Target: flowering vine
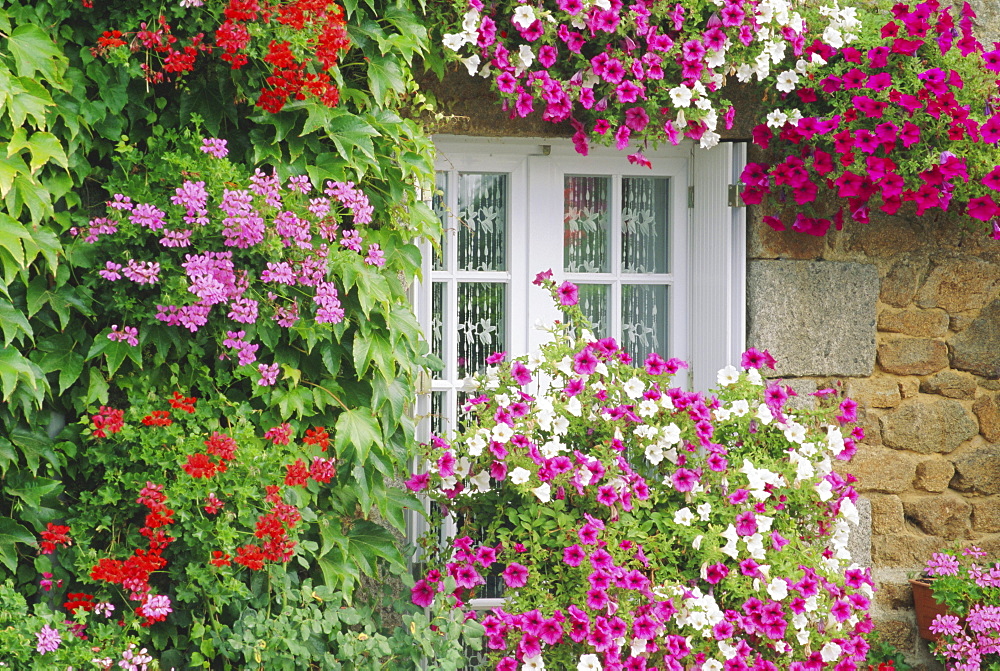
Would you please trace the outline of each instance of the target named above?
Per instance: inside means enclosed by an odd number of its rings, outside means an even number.
[[[837,669],[841,671],[864,668],[873,584],[868,570],[852,563],[847,544],[849,521],[858,521],[852,476],[839,474],[833,463],[850,459],[864,433],[846,425],[856,419],[856,404],[822,389],[807,403],[791,404],[792,389],[778,381],[765,381],[759,369],[774,363],[767,352],[747,351],[740,370],[730,365],[719,372],[717,394],[690,393],[670,383],[682,363],[653,354],[636,366],[611,337],[597,340],[567,324],[554,324],[552,341],[535,354],[506,362],[496,355],[463,406],[470,420],[460,435],[435,438],[425,451],[424,467],[405,483],[411,490],[425,492],[457,526],[457,536],[442,546],[436,537],[425,539],[430,568],[411,590],[414,603],[427,606],[442,601],[481,619],[492,663],[498,671],[553,668],[632,669]],[[566,311],[572,325],[581,318],[574,291],[542,274],[536,279]],[[485,614],[469,607],[480,597],[503,597],[502,604]]]

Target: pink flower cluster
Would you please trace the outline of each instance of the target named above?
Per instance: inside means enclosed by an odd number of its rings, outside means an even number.
[[[369,243],[365,251],[362,226],[372,223],[373,208],[364,192],[352,182],[326,182],[323,196],[309,198],[314,191],[307,175],[292,176],[284,187],[275,174],[256,169],[243,189],[231,182],[214,205],[204,181],[186,180],[172,191],[164,210],[152,203],[140,203],[121,193],[108,202],[109,216],[93,219],[82,239],[114,253],[96,272],[109,283],[126,279],[140,286],[165,284],[153,315],[159,322],[197,332],[208,324],[217,305],[228,320],[242,326],[254,326],[262,319],[272,319],[284,328],[291,328],[303,315],[301,297],[310,297],[315,310],[309,313],[318,323],[337,324],[345,318],[335,280],[330,274],[330,254],[337,250],[357,254],[363,264],[382,268],[387,260],[378,243]],[[250,329],[230,326],[219,333],[222,347],[237,354],[240,367],[256,364],[259,345],[245,338]],[[220,160],[227,154],[224,140],[204,138],[200,150]],[[112,340],[138,345],[138,328],[130,326],[121,331],[114,327],[107,336]],[[277,378],[277,366],[260,364],[258,383],[264,386],[274,385]],[[330,208],[334,201],[353,217],[353,227],[339,235],[339,215]],[[153,257],[136,258],[143,253],[142,239],[153,232],[161,250]],[[180,268],[184,275],[163,284],[162,270]],[[174,249],[184,250],[180,259]]]
[[[754,142],[765,148],[777,143],[786,158],[773,164],[750,163],[742,174],[744,203],[759,204],[765,196],[797,206],[793,215],[765,217],[765,222],[776,230],[790,229],[821,237],[833,226],[840,231],[845,218],[868,224],[873,206],[889,215],[897,213],[904,203],[912,203],[918,216],[932,209],[957,211],[990,226],[994,238],[1000,239],[1000,165],[966,158],[980,146],[1000,143],[1000,114],[992,111],[1000,96],[994,82],[985,93],[977,82],[965,82],[959,72],[942,64],[954,49],[981,72],[1000,73],[1000,48],[986,53],[972,33],[975,14],[966,2],[956,25],[951,6],[935,0],[926,0],[917,4],[897,3],[881,29],[881,44],[862,52],[850,46],[836,49],[819,41],[805,47],[804,54],[814,54],[844,71],[788,93],[784,105],[801,110],[820,109],[832,102],[843,113],[830,115],[803,115],[795,120],[779,110],[752,131]],[[809,216],[801,210],[817,201],[820,193],[832,192],[845,202],[832,217]],[[962,102],[960,93],[967,85],[975,87],[976,103]]]

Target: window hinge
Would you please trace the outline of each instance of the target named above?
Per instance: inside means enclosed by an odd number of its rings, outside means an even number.
[[[688,187],[688,208],[694,208],[694,186],[692,185]]]
[[[740,185],[736,184],[730,184],[728,187],[728,207],[744,207],[740,197]]]

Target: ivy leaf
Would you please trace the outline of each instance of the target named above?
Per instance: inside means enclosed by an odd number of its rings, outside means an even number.
[[[20,498],[28,506],[32,508],[40,508],[42,499],[55,492],[61,488],[61,482],[49,478],[41,477],[32,477],[21,483],[14,483],[8,482],[4,490],[6,494]]]
[[[392,534],[385,528],[368,521],[362,520],[354,524],[348,534],[348,538],[350,542],[351,557],[357,562],[362,571],[374,576],[377,560],[381,559],[387,561],[392,566],[401,571],[405,571],[405,560],[396,545]]]
[[[372,445],[375,444],[382,445],[381,435],[378,424],[370,408],[362,407],[344,411],[337,419],[335,430],[334,444],[337,455],[343,454],[345,447],[349,444],[353,446],[358,456],[359,463],[364,464]]]
[[[18,75],[22,77],[33,77],[36,72],[41,73],[43,79],[58,81],[61,77],[62,71],[66,58],[61,50],[56,46],[51,37],[38,27],[30,24],[17,26],[10,34],[7,41],[7,46],[14,58],[15,67]]]
[[[2,329],[4,337],[4,347],[9,346],[13,340],[22,340],[22,334],[32,338],[33,336],[33,329],[22,311],[17,309],[8,300],[0,300],[0,329]]]
[[[30,170],[33,175],[40,168],[52,160],[63,168],[68,168],[68,159],[64,149],[55,135],[47,132],[40,131],[34,133],[27,145],[31,152]]]
[[[18,542],[35,545],[36,541],[35,536],[25,527],[11,518],[5,517],[0,517],[0,560],[12,573],[17,567],[17,555],[13,544]]]
[[[380,104],[384,105],[389,100],[389,92],[403,93],[405,86],[399,62],[394,57],[373,55],[368,60],[368,79],[373,98]]]

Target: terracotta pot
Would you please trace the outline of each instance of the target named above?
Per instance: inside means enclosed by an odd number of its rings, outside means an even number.
[[[935,601],[930,583],[926,581],[911,579],[909,581],[912,591],[917,624],[920,637],[928,641],[936,642],[940,636],[930,631],[930,626],[936,616],[940,614],[948,614],[949,612],[946,606]]]

